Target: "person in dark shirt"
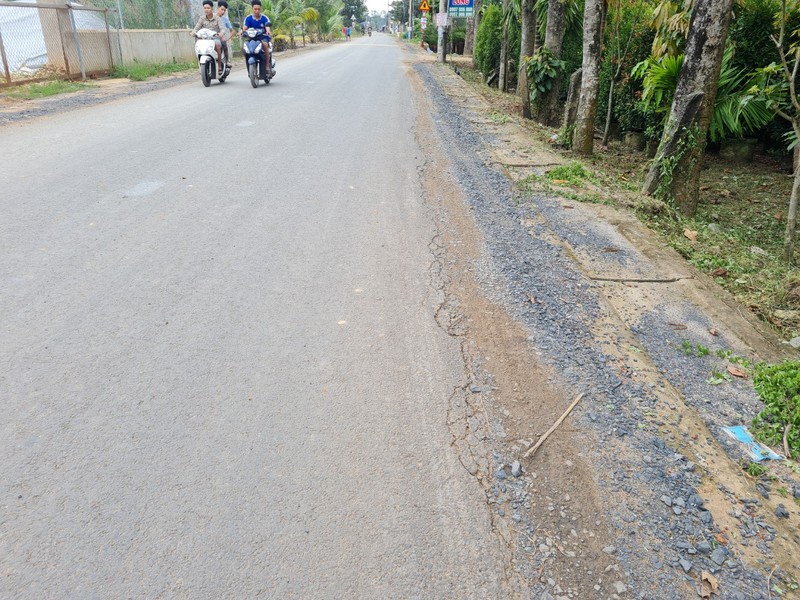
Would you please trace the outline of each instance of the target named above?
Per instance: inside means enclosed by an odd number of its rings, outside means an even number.
[[[271,39],[271,23],[268,17],[261,12],[261,0],[252,0],[252,14],[247,16],[243,25],[243,30],[252,29],[260,29],[264,30],[264,34],[259,36],[262,44],[266,59],[266,68],[272,71],[271,66],[271,57],[269,49],[269,42]]]

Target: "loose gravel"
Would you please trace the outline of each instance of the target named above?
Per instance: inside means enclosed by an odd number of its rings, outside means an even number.
[[[766,575],[775,530],[757,517],[761,501],[753,499],[736,512],[741,534],[765,556],[765,570],[752,569],[718,543],[720,532],[698,491],[702,475],[695,464],[674,450],[676,440],[663,439],[644,416],[659,404],[657,384],[641,385],[622,375],[612,357],[601,350],[591,328],[604,314],[600,286],[583,275],[553,236],[579,248],[599,250],[620,241],[603,236],[603,228],[579,229],[558,198],[529,194],[521,196],[507,177],[487,164],[487,149],[502,142],[473,123],[481,119],[445,93],[441,80],[444,68],[422,62],[414,65],[436,111],[432,117],[477,225],[486,240],[478,277],[486,294],[529,330],[529,342],[561,379],[560,383],[587,396],[573,414],[579,427],[592,430],[599,444],[591,453],[603,487],[609,518],[619,537],[603,550],[620,565],[619,581],[613,583],[616,596],[643,598],[684,598],[687,590],[698,590],[701,570],[714,574],[720,580],[720,598],[768,598]],[[633,335],[667,381],[680,390],[687,404],[697,410],[715,437],[735,458],[740,450],[720,431],[721,426],[746,422],[758,411],[758,400],[749,383],[740,380],[712,387],[708,382],[711,370],[724,370],[726,362],[712,351],[728,349],[725,336],[700,335],[716,325],[689,303],[682,306],[665,305],[643,316]],[[531,598],[573,598],[549,574],[558,541],[543,539],[523,511],[530,501],[529,484],[520,478],[521,466],[499,442],[494,448],[494,497],[509,496],[512,520],[525,524],[527,536],[519,545],[531,558],[519,568],[531,580]],[[686,341],[713,349],[709,356],[689,356],[681,351]],[[626,268],[636,268],[635,248],[612,256]],[[677,332],[668,322],[677,309],[686,328]],[[538,224],[523,227],[525,220]],[[620,334],[616,343],[626,343]]]

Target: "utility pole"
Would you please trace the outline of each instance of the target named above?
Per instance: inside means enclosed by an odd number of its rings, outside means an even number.
[[[445,47],[447,42],[446,27],[437,23],[438,38],[437,47],[437,62],[444,63],[446,59],[446,49]],[[439,14],[447,14],[448,8],[448,0],[439,0]],[[437,21],[439,17],[437,14]]]
[[[413,33],[413,0],[409,0],[409,27],[408,38],[410,41]]]

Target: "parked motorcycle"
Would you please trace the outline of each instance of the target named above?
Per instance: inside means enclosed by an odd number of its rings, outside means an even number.
[[[265,29],[250,28],[242,32],[242,50],[247,66],[248,74],[252,87],[257,88],[262,79],[267,85],[276,73],[275,68],[276,63],[272,49],[272,41],[268,42],[270,53],[270,60],[271,64],[269,70],[266,66],[266,58],[260,38],[265,34]]]
[[[219,40],[218,33],[210,29],[202,28],[194,35],[197,39],[195,47],[201,79],[205,87],[209,87],[212,80],[218,79],[220,83],[224,82],[230,72],[230,67],[227,63],[224,53],[222,59],[223,63],[221,73],[218,73],[218,56],[214,42],[226,43]]]

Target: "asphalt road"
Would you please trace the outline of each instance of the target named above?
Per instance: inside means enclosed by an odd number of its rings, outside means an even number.
[[[272,85],[252,90],[240,65],[225,85],[194,83],[0,129],[3,161],[0,178],[0,366],[0,465],[0,598],[502,598],[504,558],[492,530],[482,490],[457,461],[446,422],[449,395],[465,379],[458,344],[437,327],[432,314],[442,298],[430,279],[434,220],[421,194],[413,93],[398,45],[386,36],[378,35],[282,60]]]

